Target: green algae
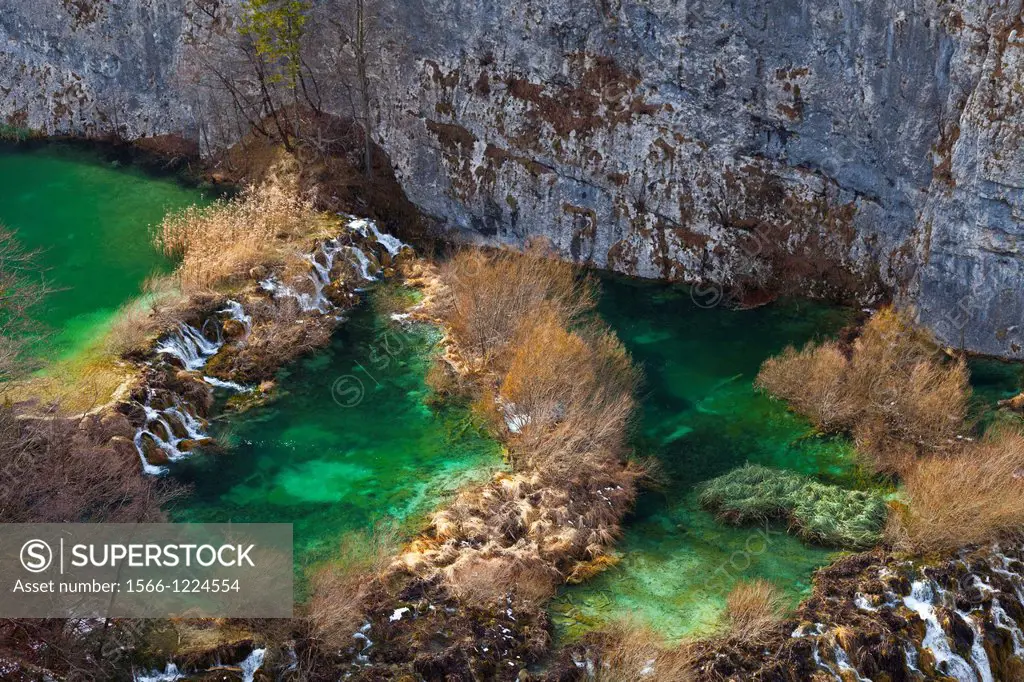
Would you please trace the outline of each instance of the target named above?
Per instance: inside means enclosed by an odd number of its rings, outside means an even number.
[[[371,533],[381,524],[395,526],[406,537],[417,530],[417,524],[461,487],[488,479],[502,464],[500,445],[475,428],[467,428],[468,411],[452,406],[430,409],[425,377],[440,340],[438,330],[426,325],[399,326],[387,316],[394,294],[385,291],[375,300],[362,304],[336,332],[329,347],[280,371],[279,396],[273,403],[215,421],[214,435],[227,446],[224,453],[201,453],[174,466],[171,473],[194,489],[170,511],[174,520],[192,522],[281,522],[294,524],[296,562],[300,577],[306,568],[333,557],[347,534]]]
[[[167,272],[174,265],[152,246],[150,227],[159,223],[166,212],[205,200],[201,191],[184,185],[172,176],[156,177],[137,168],[104,161],[97,152],[59,144],[40,146],[0,146],[0,222],[10,228],[26,248],[39,251],[39,262],[50,285],[55,289],[38,312],[38,319],[52,334],[39,352],[49,361],[77,354],[103,336],[119,306],[139,294],[142,283],[152,272]]]
[[[850,549],[868,549],[881,541],[882,531],[888,516],[888,509],[884,496],[875,491],[857,491],[820,483],[806,476],[752,464],[740,467],[703,485],[699,499],[702,507],[715,513],[718,519],[739,525],[764,522],[774,520],[787,522],[791,531],[806,541]]]

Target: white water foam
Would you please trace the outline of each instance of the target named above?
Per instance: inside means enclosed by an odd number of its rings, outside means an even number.
[[[188,457],[192,453],[180,450],[179,445],[186,440],[200,440],[207,439],[208,435],[204,433],[202,423],[183,406],[177,396],[172,394],[175,405],[159,411],[151,406],[153,392],[151,388],[147,393],[146,403],[142,407],[146,416],[146,422],[135,434],[133,441],[141,460],[144,473],[151,475],[162,475],[167,473],[167,467],[150,464],[146,459],[143,444],[147,436],[166,454],[168,461],[174,462]],[[171,423],[172,419],[185,430],[185,436],[176,436]],[[166,439],[156,433],[155,424],[162,426]]]
[[[192,326],[185,323],[179,323],[177,330],[166,337],[156,346],[156,353],[171,356],[179,360],[185,368],[190,371],[198,370],[204,366],[210,357],[217,353],[223,344],[218,332],[217,338],[214,342],[209,339],[199,330]]]
[[[182,674],[174,663],[169,662],[163,671],[151,671],[147,673],[134,674],[133,677],[134,682],[174,682],[184,679],[186,675]]]
[[[947,636],[940,624],[935,609],[935,592],[931,581],[913,581],[911,594],[903,598],[904,604],[918,615],[925,622],[926,632],[921,646],[930,649],[940,669],[944,665],[946,673],[961,682],[977,682],[978,677],[971,665],[952,650]]]
[[[222,380],[215,377],[203,376],[203,381],[208,384],[216,388],[220,388],[234,391],[240,393],[248,393],[254,391],[255,388],[236,383],[236,382]]]
[[[393,256],[397,255],[407,245],[392,235],[380,232],[375,222],[367,219],[358,219],[349,223],[349,227],[358,231],[365,237],[369,237],[368,229],[376,240],[380,244]]]
[[[230,319],[237,321],[242,324],[247,334],[251,331],[252,320],[250,315],[246,314],[241,303],[233,300],[228,300],[224,309],[217,312],[220,314],[228,314]]]

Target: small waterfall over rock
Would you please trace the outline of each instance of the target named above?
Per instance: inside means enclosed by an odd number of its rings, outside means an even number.
[[[173,662],[168,662],[163,671],[157,670],[133,674],[133,682],[175,682],[187,680],[193,676],[204,679],[212,679],[208,674],[228,670],[235,670],[241,673],[241,682],[254,682],[256,673],[264,664],[266,648],[254,648],[250,654],[240,662],[232,664],[222,664],[218,663],[205,670],[198,670],[192,673],[184,672]]]
[[[312,266],[307,278],[312,292],[299,291],[281,282],[274,276],[269,277],[260,282],[260,287],[274,296],[294,298],[304,312],[327,313],[333,306],[324,294],[324,290],[331,282],[331,272],[334,266],[336,256],[347,247],[340,244],[336,238],[321,243],[316,251],[311,254],[306,254],[305,258]]]
[[[1003,551],[997,546],[963,553],[943,563],[919,566],[904,561],[868,566],[862,574],[846,579],[831,592],[830,605],[816,608],[806,615],[820,622],[805,622],[792,633],[794,639],[814,639],[813,649],[804,654],[813,656],[815,667],[840,681],[866,680],[883,672],[894,675],[893,668],[902,669],[896,679],[930,679],[942,677],[964,682],[992,682],[1005,679],[1024,679],[1024,603],[1020,598],[1024,567],[1018,549]],[[853,601],[856,611],[834,610],[835,604]],[[840,638],[853,632],[854,642]]]
[[[146,403],[141,406],[145,415],[145,424],[136,432],[134,443],[142,462],[144,472],[151,475],[161,475],[167,473],[166,463],[177,461],[189,456],[191,449],[210,440],[209,436],[203,431],[204,425],[174,392],[147,389]],[[153,402],[162,400],[172,403],[162,408],[155,407]]]
[[[354,219],[349,224],[350,228],[356,230],[365,237],[372,237],[387,250],[391,256],[397,255],[402,249],[407,247],[407,245],[392,235],[380,232],[375,222],[367,219]]]
[[[203,376],[203,381],[213,387],[234,391],[240,393],[249,393],[256,389],[252,387],[246,386],[235,382],[222,380],[215,377]]]
[[[250,315],[246,314],[242,304],[234,300],[229,300],[225,303],[226,307],[218,312],[218,314],[227,314],[229,319],[239,323],[242,327],[246,335],[251,332],[252,326],[252,319]]]
[[[939,621],[936,606],[940,603],[937,598],[939,594],[934,583],[929,580],[919,580],[912,583],[911,594],[904,597],[904,604],[918,615],[925,624],[926,629],[922,646],[931,651],[939,668],[945,671],[948,675],[965,682],[976,680],[977,676],[969,663],[953,651],[949,638]]]
[[[168,355],[177,359],[185,369],[192,371],[200,369],[205,365],[209,358],[216,354],[223,344],[219,329],[216,329],[216,339],[212,340],[206,337],[203,332],[186,323],[179,323],[178,329],[159,342],[155,350],[157,354]]]

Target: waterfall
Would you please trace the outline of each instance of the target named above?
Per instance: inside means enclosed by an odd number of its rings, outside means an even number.
[[[1002,553],[996,545],[989,564],[992,571],[1004,577],[1013,587],[1018,600],[1024,605],[1024,587],[1021,586],[1024,581],[1020,575],[1010,569],[1011,560]],[[995,562],[997,558],[1001,565],[997,566]]]
[[[136,431],[133,441],[142,462],[143,471],[150,475],[162,475],[168,472],[166,467],[150,464],[146,457],[144,444],[147,437],[166,455],[168,461],[172,462],[187,458],[190,453],[179,448],[180,444],[185,440],[200,441],[206,440],[210,437],[203,432],[203,425],[180,401],[177,396],[173,394],[174,405],[159,411],[152,406],[153,390],[148,389],[146,403],[142,405],[146,418],[145,424]],[[176,423],[186,435],[178,437],[171,421]],[[158,433],[157,425],[163,431],[163,435]]]
[[[999,628],[1006,630],[1010,633],[1014,646],[1014,655],[1024,661],[1024,633],[1019,626],[1006,612],[997,598],[994,598],[991,607],[991,612],[994,624]]]
[[[218,352],[223,343],[218,332],[216,341],[211,341],[199,330],[185,323],[179,323],[177,330],[158,343],[155,353],[169,355],[179,360],[185,368],[190,371],[198,370],[205,365],[208,359]]]
[[[335,258],[342,250],[353,248],[340,245],[335,238],[322,242],[316,252],[303,256],[312,265],[308,277],[313,293],[300,292],[291,287],[280,282],[272,276],[260,282],[260,287],[276,297],[290,297],[295,299],[304,312],[312,312],[327,313],[333,306],[322,292],[331,282],[330,272],[333,268]]]
[[[971,650],[971,659],[975,669],[977,670],[981,682],[994,682],[993,676],[991,670],[991,664],[984,646],[983,638],[984,634],[983,630],[971,615],[961,611],[957,610],[957,614],[970,626],[973,634],[973,638]]]
[[[227,381],[208,376],[203,376],[202,378],[204,382],[216,388],[220,388],[235,391],[239,393],[249,393],[256,389],[231,381]]]
[[[833,654],[837,664],[841,672],[852,672],[856,682],[871,682],[870,678],[866,678],[860,675],[859,671],[852,665],[845,650],[837,643],[833,649]],[[839,679],[842,679],[841,674]]]
[[[253,650],[246,659],[245,659],[238,665],[241,669],[243,682],[253,682],[255,674],[262,665],[265,657],[266,648],[259,648]]]
[[[133,674],[133,682],[175,682],[186,679],[190,674],[180,671],[176,664],[169,661],[163,671],[156,670],[145,673]],[[242,682],[254,682],[255,675],[264,662],[266,650],[265,648],[256,648],[246,658],[237,664],[225,667],[238,668],[242,675]]]
[[[363,219],[358,219],[349,223],[349,227],[358,231],[365,237],[369,237],[367,230],[371,232],[376,241],[384,247],[392,257],[396,255],[407,245],[395,237],[387,233],[381,233],[378,229],[374,221]]]
[[[370,622],[366,622],[357,632],[353,634],[353,638],[363,642],[363,646],[357,654],[356,658],[358,663],[368,664],[370,661],[367,652],[374,644],[367,634],[370,630],[372,626]]]
[[[357,262],[360,268],[360,276],[367,281],[372,281],[376,279],[370,272],[369,269],[371,264],[367,256],[360,248],[353,246],[348,246],[347,249],[356,256]]]
[[[252,320],[251,316],[246,314],[243,307],[239,302],[229,299],[226,303],[226,307],[218,312],[218,314],[228,314],[230,319],[237,321],[242,324],[247,335],[251,330],[251,326]]]
[[[132,675],[134,682],[174,682],[181,680],[185,677],[174,663],[169,662],[163,671],[152,671],[148,673]]]
[[[970,664],[952,650],[948,638],[939,621],[934,607],[935,593],[931,581],[913,581],[911,594],[903,598],[904,604],[918,615],[925,622],[926,630],[922,646],[929,649],[934,656],[938,667],[960,682],[977,682],[978,678]]]

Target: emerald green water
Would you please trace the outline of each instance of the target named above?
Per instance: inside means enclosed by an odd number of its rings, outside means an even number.
[[[53,334],[45,354],[51,358],[74,353],[102,334],[118,306],[139,293],[142,282],[154,271],[168,270],[171,264],[152,246],[149,227],[160,222],[165,213],[203,200],[201,191],[185,186],[172,177],[157,177],[135,168],[103,160],[99,154],[75,147],[57,144],[40,147],[0,146],[0,222],[13,230],[24,247],[40,250],[39,261],[51,286],[58,288],[38,312],[38,318]]]
[[[293,522],[297,568],[302,568],[331,557],[344,533],[372,531],[376,523],[397,524],[406,535],[416,531],[416,523],[459,487],[488,478],[502,463],[500,446],[471,425],[468,411],[448,405],[435,410],[424,403],[429,393],[424,380],[440,337],[435,329],[420,324],[401,328],[370,301],[353,312],[349,321],[340,326],[328,348],[279,372],[280,398],[274,403],[222,420],[213,433],[230,447],[222,454],[200,454],[176,466],[172,473],[194,487],[194,493],[171,510],[174,520],[196,522]]]
[[[770,578],[796,602],[809,591],[812,570],[828,562],[833,551],[809,546],[785,533],[785,527],[735,528],[719,524],[696,503],[695,486],[747,462],[811,474],[824,481],[859,487],[850,446],[844,439],[813,437],[811,425],[753,389],[753,381],[763,360],[788,345],[835,334],[850,318],[847,310],[806,302],[777,304],[749,311],[698,308],[685,288],[604,278],[599,309],[646,372],[642,412],[634,442],[637,455],[656,457],[666,475],[663,490],[643,492],[618,548],[622,562],[586,584],[565,589],[551,606],[559,635],[570,637],[623,618],[650,627],[670,640],[709,630],[721,616],[727,591],[741,579]]]

